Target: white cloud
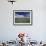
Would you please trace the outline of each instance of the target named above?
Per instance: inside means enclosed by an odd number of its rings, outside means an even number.
[[[23,18],[25,16],[23,15],[19,15],[17,13],[15,17],[18,18]]]

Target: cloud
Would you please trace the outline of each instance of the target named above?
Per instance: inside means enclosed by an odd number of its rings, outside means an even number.
[[[23,18],[25,16],[23,15],[19,15],[17,13],[15,17],[18,18]]]

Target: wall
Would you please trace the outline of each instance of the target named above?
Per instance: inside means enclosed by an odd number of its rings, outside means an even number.
[[[15,40],[15,38],[16,38],[18,33],[21,32],[25,32],[31,35],[31,37],[34,41],[35,40],[39,41],[44,40],[42,41],[46,40],[46,1],[44,0],[16,0],[16,1],[13,5],[9,2],[6,0],[0,0],[0,41],[5,40],[5,41],[8,40]],[[14,26],[13,23],[13,10],[23,10],[21,9],[30,10],[32,9],[33,11],[33,25],[31,26]]]

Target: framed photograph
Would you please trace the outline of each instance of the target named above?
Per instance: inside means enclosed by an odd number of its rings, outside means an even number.
[[[23,24],[27,24],[25,25],[31,24],[32,26],[32,10],[13,10],[13,24],[18,24],[16,25],[21,24],[19,25]]]

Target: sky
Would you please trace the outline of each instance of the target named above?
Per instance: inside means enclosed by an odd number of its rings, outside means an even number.
[[[18,15],[23,16],[30,16],[30,12],[16,12],[17,15],[16,16]]]

